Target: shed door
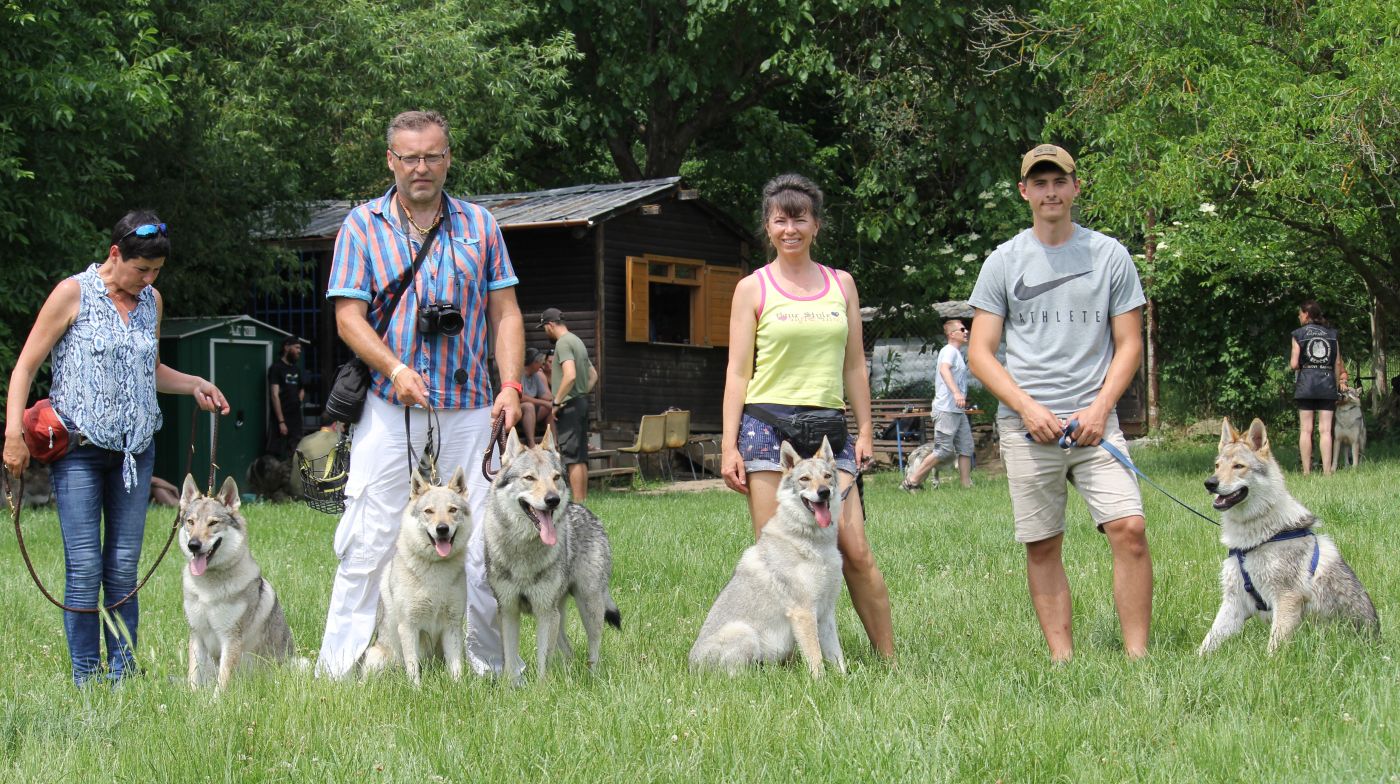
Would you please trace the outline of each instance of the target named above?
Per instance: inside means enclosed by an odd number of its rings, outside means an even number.
[[[212,340],[210,349],[212,357],[211,381],[225,394],[230,406],[230,414],[220,418],[216,460],[219,465],[217,486],[222,483],[222,477],[231,475],[242,485],[245,480],[247,467],[263,452],[266,433],[268,399],[266,383],[267,369],[272,361],[272,344],[261,341]]]

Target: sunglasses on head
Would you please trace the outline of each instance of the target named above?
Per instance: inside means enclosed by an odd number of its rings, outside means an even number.
[[[142,224],[135,227],[123,235],[118,241],[127,237],[134,235],[138,237],[167,236],[167,224],[163,223],[156,224]]]

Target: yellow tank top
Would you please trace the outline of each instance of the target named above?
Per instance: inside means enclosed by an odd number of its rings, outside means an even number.
[[[819,264],[825,285],[821,292],[811,297],[795,297],[784,292],[771,274],[771,264],[755,272],[760,284],[760,299],[756,333],[754,373],[747,389],[746,403],[763,403],[840,409],[844,407],[844,359],[848,334],[847,303],[835,272]]]

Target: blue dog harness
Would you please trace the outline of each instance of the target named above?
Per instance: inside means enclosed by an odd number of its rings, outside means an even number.
[[[1236,557],[1243,580],[1245,591],[1254,599],[1257,609],[1261,612],[1266,612],[1271,610],[1268,604],[1254,586],[1245,566],[1245,556],[1250,552],[1266,544],[1310,536],[1314,536],[1314,545],[1309,570],[1309,578],[1313,577],[1319,562],[1320,554],[1320,544],[1310,526],[1301,528],[1285,530],[1275,535],[1264,542],[1249,548],[1229,548],[1229,555]]]

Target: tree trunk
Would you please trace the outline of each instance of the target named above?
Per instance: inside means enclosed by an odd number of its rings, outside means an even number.
[[[1144,253],[1147,273],[1146,286],[1148,293],[1145,310],[1147,381],[1146,388],[1147,428],[1149,432],[1156,432],[1159,426],[1160,386],[1158,327],[1153,286],[1155,253],[1157,243],[1155,233],[1155,210],[1148,209],[1146,220],[1146,234]]]
[[[1371,305],[1372,368],[1374,377],[1372,392],[1372,411],[1379,411],[1388,395],[1393,391],[1389,389],[1389,380],[1386,347],[1388,341],[1386,311],[1378,297],[1371,296]]]

